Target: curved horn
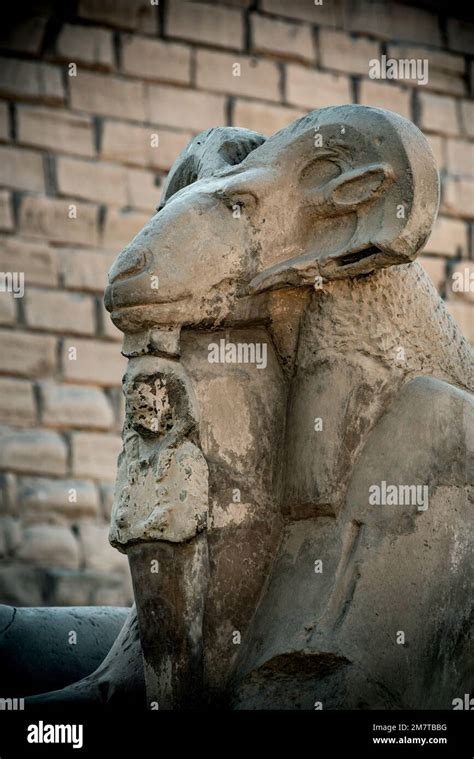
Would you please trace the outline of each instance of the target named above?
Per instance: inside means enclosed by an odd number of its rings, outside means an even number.
[[[219,171],[240,163],[246,158],[248,154],[265,142],[265,137],[253,131],[241,128],[229,127],[210,128],[197,135],[181,153],[175,161],[169,173],[164,186],[158,211],[162,209],[175,193],[197,180],[214,175]]]

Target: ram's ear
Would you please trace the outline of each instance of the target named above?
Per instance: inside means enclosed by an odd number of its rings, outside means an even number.
[[[329,205],[332,210],[343,212],[354,210],[360,206],[375,199],[381,195],[393,181],[394,175],[392,167],[386,163],[375,163],[343,173],[329,181],[324,187],[323,192],[325,204]]]
[[[392,167],[387,163],[373,163],[349,171],[345,171],[316,189],[310,189],[306,191],[306,197],[310,205],[320,214],[339,214],[357,210],[361,206],[374,200],[382,195],[392,183],[394,179],[394,173]]]
[[[200,179],[212,176],[219,171],[240,163],[246,158],[248,154],[261,145],[266,140],[263,135],[243,128],[229,127],[219,127],[210,129],[197,135],[182,152],[175,161],[170,170],[164,186],[158,211],[162,209],[173,195],[185,187]]]

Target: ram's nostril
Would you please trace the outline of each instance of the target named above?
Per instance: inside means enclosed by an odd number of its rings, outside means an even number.
[[[109,280],[110,284],[120,280],[128,278],[140,273],[147,266],[147,258],[146,251],[141,248],[132,248],[128,247],[123,250],[114,262],[109,272]]]

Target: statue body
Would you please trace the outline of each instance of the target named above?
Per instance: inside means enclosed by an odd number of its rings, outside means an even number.
[[[172,167],[159,212],[120,255],[111,270],[105,305],[124,334],[126,418],[111,527],[111,543],[129,556],[137,607],[102,667],[85,681],[45,699],[53,703],[81,697],[113,704],[126,697],[163,708],[306,709],[446,708],[472,686],[466,655],[472,611],[469,546],[472,530],[468,500],[470,433],[472,426],[472,354],[422,268],[413,261],[429,235],[438,207],[438,175],[429,146],[416,127],[395,114],[361,105],[316,110],[267,140],[247,130],[215,129],[197,136]],[[141,656],[147,693],[142,699]],[[127,668],[120,667],[127,638]]]

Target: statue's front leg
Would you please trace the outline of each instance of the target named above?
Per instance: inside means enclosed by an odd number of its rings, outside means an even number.
[[[207,540],[208,490],[208,467],[199,445],[197,408],[193,393],[183,368],[177,361],[147,355],[131,359],[125,376],[126,418],[124,429],[124,448],[120,458],[111,528],[111,543],[128,555],[133,581],[144,662],[147,702],[150,708],[171,709],[193,708],[202,703],[203,677],[202,624],[209,574]]]
[[[140,543],[130,546],[127,551],[133,579],[143,656],[148,708],[173,709],[187,709],[202,707],[203,681],[202,622],[208,577],[207,535],[201,534],[183,544],[174,544],[163,541]],[[151,569],[154,565],[160,568],[155,572]]]

